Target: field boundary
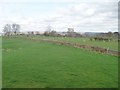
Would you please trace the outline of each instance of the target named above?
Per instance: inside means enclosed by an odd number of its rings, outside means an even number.
[[[90,51],[94,51],[102,54],[106,54],[114,56],[120,56],[120,52],[118,51],[108,49],[95,46],[85,45],[80,44],[76,43],[67,42],[55,40],[45,39],[38,39],[32,38],[29,40],[37,41],[48,42],[62,45],[72,46],[72,47],[84,49]]]

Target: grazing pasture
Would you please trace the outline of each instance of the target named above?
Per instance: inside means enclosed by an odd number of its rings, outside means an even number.
[[[114,39],[110,41],[100,41],[96,40],[98,41],[92,40],[91,42],[90,38],[80,38],[66,37],[56,37],[46,36],[48,37],[44,36],[37,36],[33,38],[40,39],[45,39],[56,40],[68,42],[80,44],[85,45],[98,46],[98,47],[107,48],[108,50],[108,48],[112,50],[116,50],[117,52],[118,48],[118,43],[117,39]]]
[[[91,52],[69,46],[60,45],[44,42],[36,42],[22,38],[11,38],[3,37],[2,43],[3,47],[2,49],[3,55],[3,81],[3,88],[117,88],[118,86],[118,57],[111,56],[109,55],[105,55],[99,54],[95,52]],[[82,43],[80,42],[89,43],[94,43],[92,42],[91,42],[87,39],[84,40],[86,41],[79,40],[76,38],[55,38],[53,39],[68,41]],[[110,47],[117,50],[116,45],[113,44],[114,45]],[[52,39],[54,37],[48,37]],[[96,42],[93,44],[96,45]],[[37,38],[39,37],[35,37],[33,38]],[[106,46],[106,43],[105,45],[102,46]]]

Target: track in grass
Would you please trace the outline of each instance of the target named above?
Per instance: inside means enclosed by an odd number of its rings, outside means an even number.
[[[97,46],[103,48],[107,48],[105,49],[109,48],[109,49],[118,51],[118,43],[116,39],[115,41],[115,39],[109,42],[101,41],[92,41],[88,38],[80,38],[66,37],[56,37],[46,36],[48,37],[44,36],[35,36],[37,37],[33,36],[35,38],[41,39],[39,38],[43,39],[56,40],[68,42],[80,44],[84,45]]]
[[[118,86],[118,62],[117,57],[106,55],[104,55],[98,54],[94,52],[90,52],[75,48],[69,46],[65,46],[47,43],[38,42],[34,42],[22,39],[14,38],[3,38],[3,87],[19,88],[23,87],[23,88],[27,87],[28,88],[36,88],[40,87],[47,88],[53,88],[57,87],[66,88],[76,87],[74,88],[81,87],[79,88],[99,87],[104,88],[102,87],[107,87],[109,88]]]

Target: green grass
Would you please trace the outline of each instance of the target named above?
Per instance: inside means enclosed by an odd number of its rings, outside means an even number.
[[[2,87],[2,37],[0,35],[0,90]]]
[[[44,39],[48,39],[52,40],[50,39],[54,40],[65,41],[66,42],[67,41],[68,42],[81,44],[85,45],[98,46],[104,48],[108,48],[112,50],[118,50],[118,42],[115,40],[110,41],[110,42],[96,41],[92,41],[88,38],[80,38],[66,37],[53,37],[47,36],[49,37],[41,36],[36,36],[38,37],[33,37],[35,38],[39,39],[37,38],[41,39],[39,38]]]
[[[27,87],[28,88],[58,88],[87,88],[107,88],[105,87],[110,88],[118,87],[118,58],[113,56],[99,54],[94,52],[90,52],[76,48],[71,47],[69,46],[65,46],[53,44],[49,43],[35,42],[28,40],[21,39],[15,38],[3,38],[3,87],[5,88],[9,87],[10,88],[23,88]]]

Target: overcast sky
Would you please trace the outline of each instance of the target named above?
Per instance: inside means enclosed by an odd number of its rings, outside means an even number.
[[[99,32],[118,31],[118,1],[120,0],[0,0],[0,32],[1,32],[5,24],[8,24],[17,23],[21,25],[21,31],[44,31],[48,25],[52,26],[52,29],[58,31],[67,31],[67,28],[72,27],[70,28],[74,28],[75,31],[82,32]]]

